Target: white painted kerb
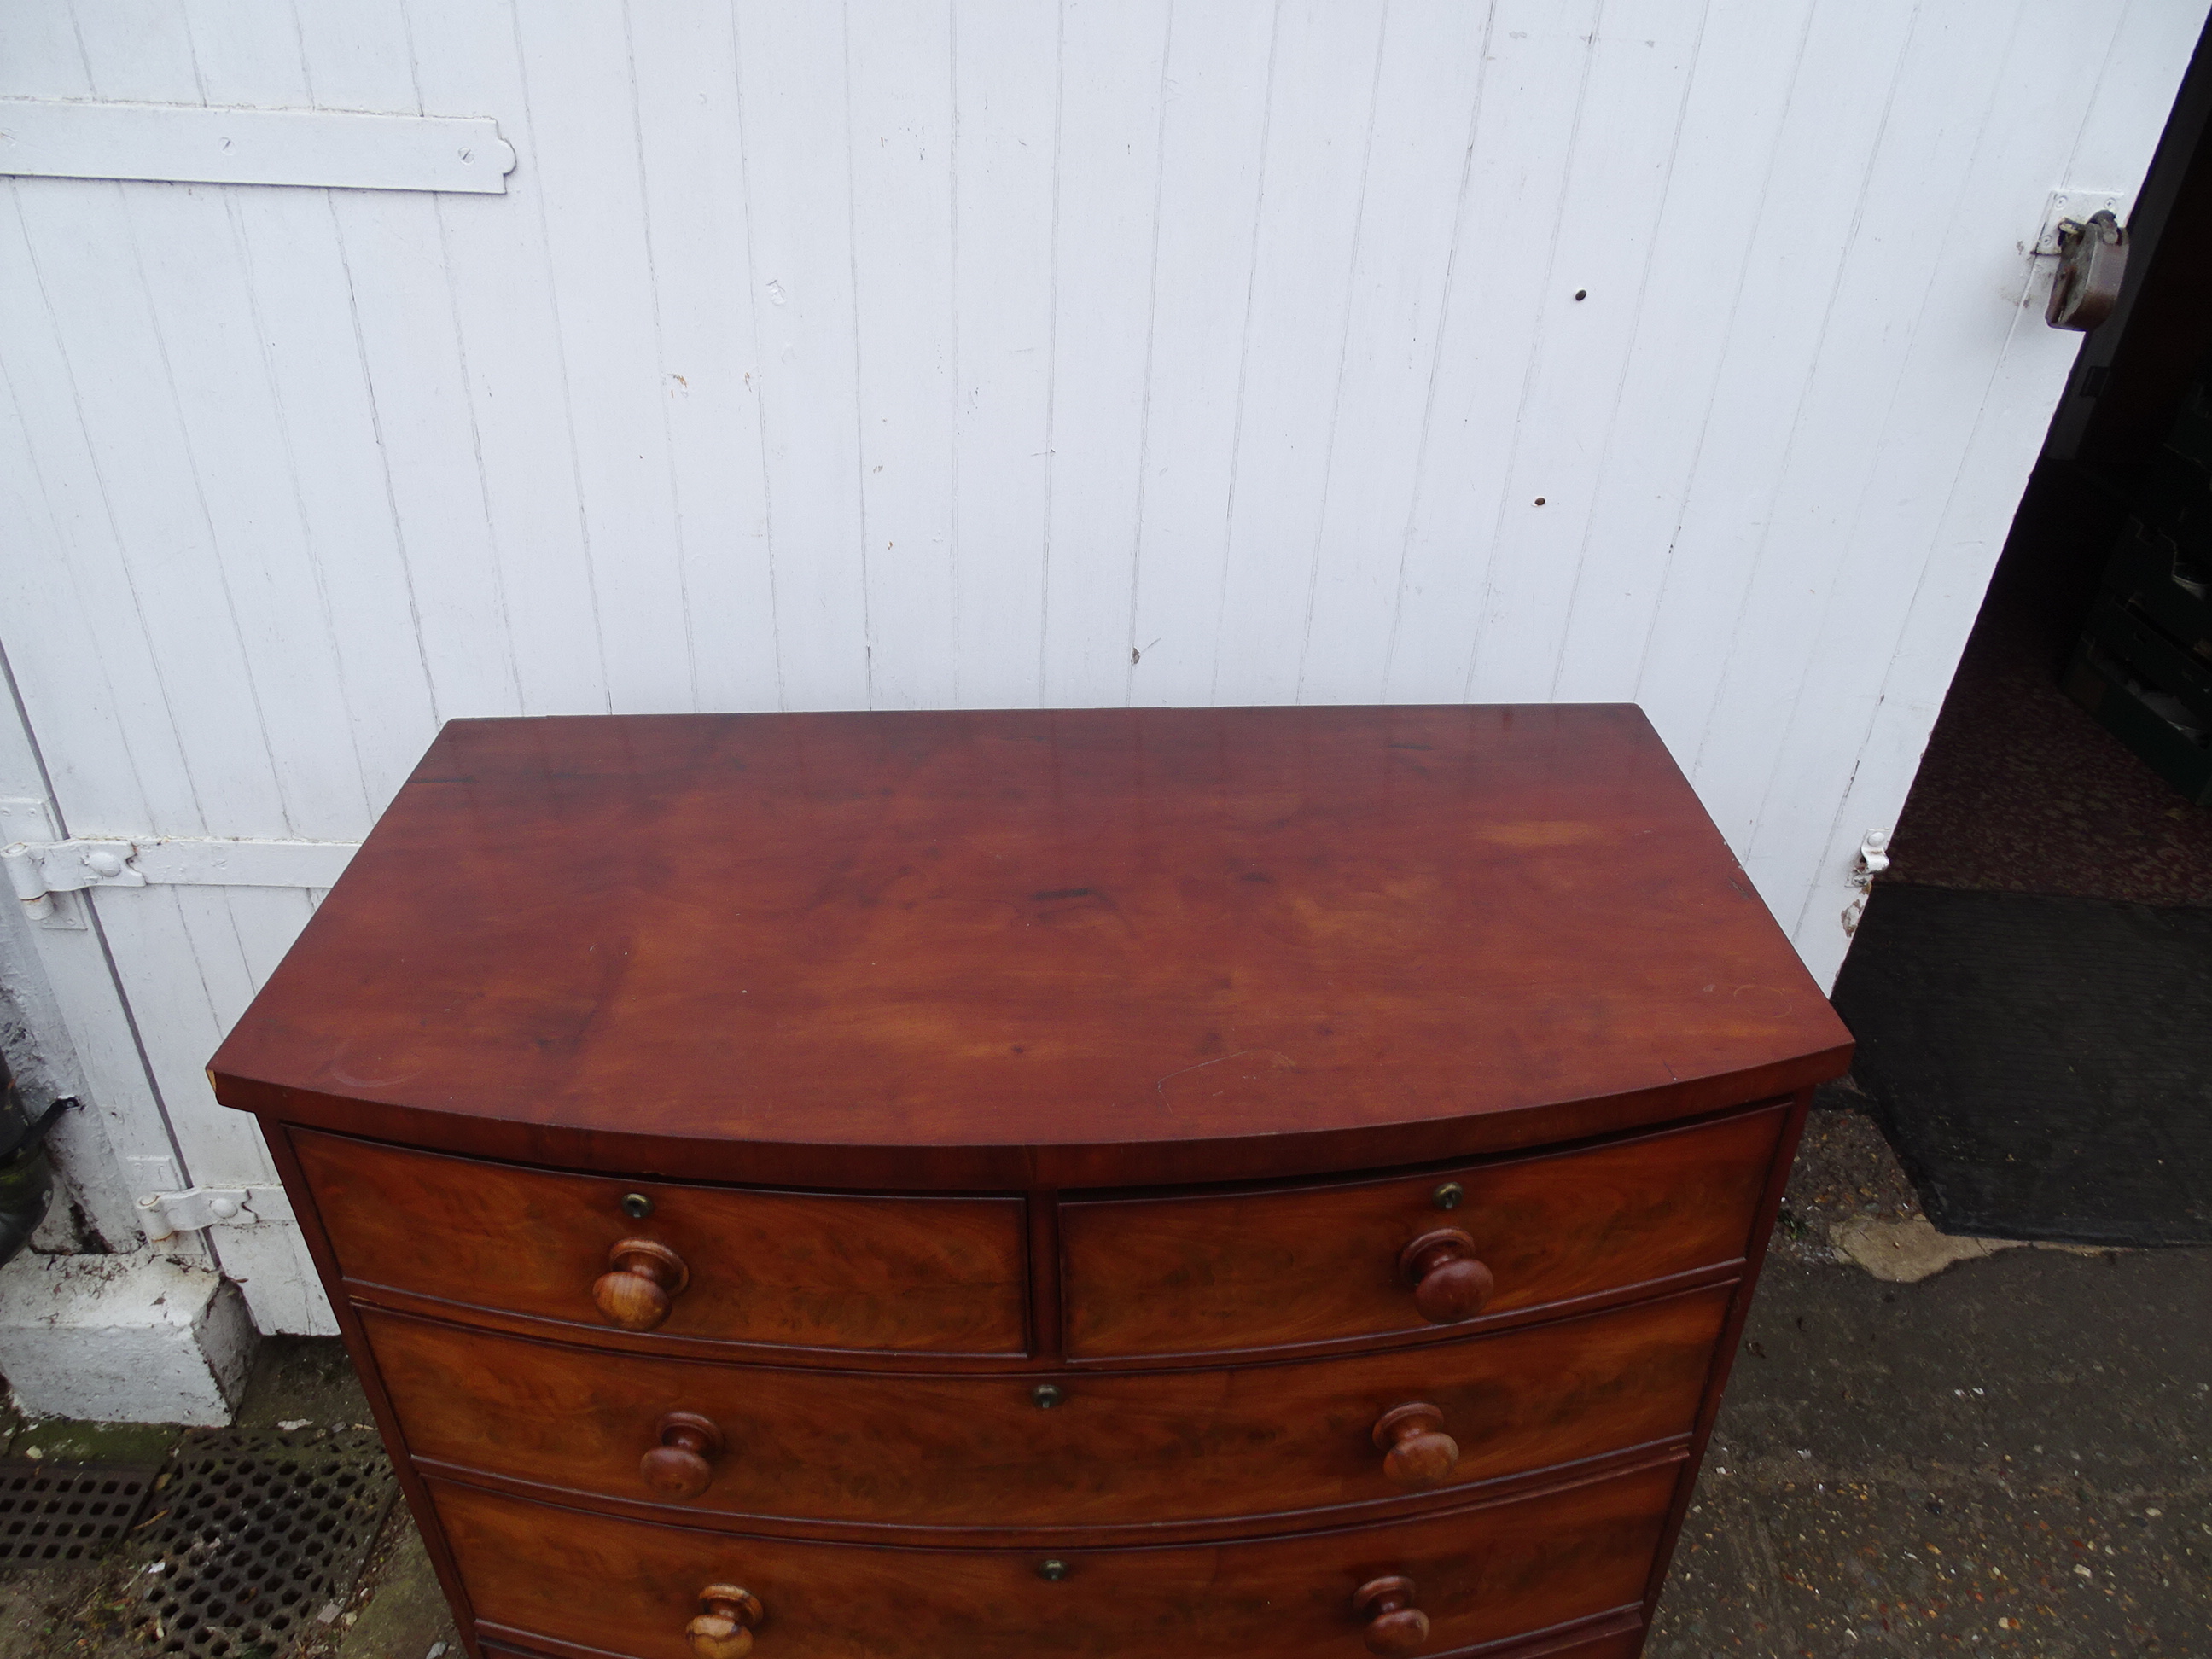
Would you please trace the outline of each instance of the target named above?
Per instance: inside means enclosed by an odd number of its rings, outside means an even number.
[[[26,1415],[101,1421],[226,1425],[243,1392],[256,1335],[240,1291],[210,1267],[148,1254],[53,1256],[25,1254],[0,1268],[0,1366]]]

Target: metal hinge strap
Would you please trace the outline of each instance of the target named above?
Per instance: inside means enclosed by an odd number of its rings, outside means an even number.
[[[149,1243],[161,1243],[180,1232],[201,1231],[214,1226],[241,1226],[294,1220],[294,1211],[282,1187],[272,1185],[197,1186],[180,1192],[148,1194],[136,1200],[143,1230]]]
[[[150,884],[206,884],[326,888],[334,884],[358,846],[358,842],[174,837],[82,837],[48,842],[18,842],[0,850],[9,886],[33,919],[43,920],[53,914],[51,895],[97,887],[140,887]]]

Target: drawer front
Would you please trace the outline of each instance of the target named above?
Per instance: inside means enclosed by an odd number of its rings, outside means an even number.
[[[455,1304],[601,1330],[623,1328],[662,1338],[810,1349],[1002,1355],[1025,1350],[1027,1275],[1023,1200],[812,1195],[593,1177],[447,1157],[295,1129],[289,1134],[345,1277],[358,1286],[382,1286]],[[620,1325],[600,1304],[605,1293],[635,1322],[665,1307],[657,1323]],[[636,1219],[622,1206],[633,1192],[651,1200],[651,1213]],[[653,1248],[617,1258],[617,1247],[629,1240]]]
[[[569,1349],[364,1309],[361,1315],[411,1453],[419,1458],[591,1497],[670,1504],[732,1524],[762,1520],[1017,1530],[1158,1525],[1273,1516],[1273,1526],[1326,1524],[1333,1510],[1475,1484],[1690,1434],[1732,1286],[1434,1347],[1243,1370],[1060,1374],[1057,1403],[1039,1408],[1034,1376],[912,1376],[730,1366]],[[1399,1474],[1437,1477],[1417,1485],[1392,1479],[1375,1432],[1387,1413],[1410,1405],[1434,1406],[1437,1419],[1404,1413]],[[690,1421],[661,1425],[670,1412],[707,1420],[711,1438]]]
[[[1495,1282],[1480,1319],[1523,1313],[1741,1259],[1789,1109],[1785,1105],[1581,1150],[1404,1177],[1300,1188],[1064,1203],[1060,1211],[1068,1355],[1079,1359],[1263,1350],[1454,1329],[1424,1317],[1401,1258],[1415,1240],[1443,1229],[1458,1231]],[[1464,1192],[1455,1208],[1439,1209],[1434,1195],[1448,1182]]]
[[[741,1586],[760,1602],[756,1659],[1207,1659],[1265,1653],[1273,1659],[1358,1659],[1366,1650],[1354,1595],[1377,1578],[1411,1577],[1413,1602],[1431,1621],[1424,1652],[1444,1654],[1630,1606],[1642,1598],[1680,1464],[1671,1463],[1445,1516],[1255,1542],[1065,1552],[890,1548],[732,1536],[555,1509],[446,1482],[433,1482],[435,1506],[488,1638],[554,1639],[631,1659],[693,1659],[684,1632],[708,1585]],[[1039,1572],[1048,1558],[1065,1565],[1056,1582]]]

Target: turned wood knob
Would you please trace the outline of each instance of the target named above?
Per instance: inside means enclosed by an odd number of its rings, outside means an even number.
[[[593,1298],[601,1313],[613,1324],[629,1330],[642,1331],[655,1328],[668,1316],[673,1299],[689,1283],[688,1268],[672,1249],[651,1240],[628,1238],[614,1243],[608,1255],[611,1270],[599,1277],[592,1285]]]
[[[1443,1415],[1438,1407],[1425,1402],[1402,1404],[1382,1415],[1371,1431],[1376,1445],[1386,1454],[1383,1465],[1386,1476],[1397,1484],[1411,1486],[1431,1486],[1444,1480],[1452,1472],[1460,1453],[1456,1442],[1443,1431]]]
[[[641,1477],[649,1488],[663,1495],[686,1499],[698,1497],[706,1490],[713,1477],[713,1462],[725,1450],[725,1436],[711,1419],[692,1413],[672,1412],[663,1416],[656,1427],[659,1443],[642,1455],[640,1466]]]
[[[1412,1605],[1416,1586],[1410,1577],[1394,1576],[1375,1579],[1360,1587],[1353,1597],[1354,1612],[1365,1621],[1364,1641],[1370,1652],[1390,1659],[1416,1654],[1428,1640],[1431,1623],[1425,1614]]]
[[[700,1594],[701,1613],[690,1620],[685,1632],[690,1646],[698,1659],[744,1659],[754,1645],[753,1632],[763,1617],[761,1601],[744,1588],[725,1584],[707,1586]]]
[[[1486,1304],[1494,1289],[1494,1279],[1489,1268],[1475,1256],[1474,1241],[1459,1229],[1441,1229],[1425,1233],[1406,1247],[1400,1261],[1401,1275],[1413,1286],[1415,1304],[1425,1319],[1435,1323],[1450,1323],[1471,1318]]]

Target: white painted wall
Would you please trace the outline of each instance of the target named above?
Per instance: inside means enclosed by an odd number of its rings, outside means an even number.
[[[348,839],[363,832],[443,717],[580,710],[1633,698],[1647,708],[1815,973],[1833,974],[1857,838],[1893,821],[2078,340],[2045,329],[2027,255],[2049,191],[2136,186],[2205,12],[2204,0],[898,0],[620,5],[600,0],[0,0],[0,95],[492,116],[520,158],[502,197],[18,179],[0,204],[0,472],[12,604],[0,630],[73,831]],[[149,888],[96,903],[192,1178],[266,1178],[251,1131],[208,1103],[198,1067],[309,911],[307,894]]]

